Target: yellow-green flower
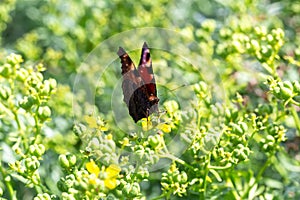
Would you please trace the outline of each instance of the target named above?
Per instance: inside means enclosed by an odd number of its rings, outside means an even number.
[[[172,173],[177,171],[177,168],[176,163],[172,163],[172,165],[170,167],[169,171]]]
[[[150,118],[142,118],[141,121],[142,129],[145,131],[147,131],[151,129],[152,127],[152,122],[148,119]]]
[[[166,133],[170,133],[171,131],[171,125],[167,124],[163,123],[165,124],[160,124],[158,125],[158,129],[159,129],[164,132]]]
[[[106,137],[107,140],[112,140],[113,139],[113,135],[112,134],[108,134]]]
[[[100,130],[101,131],[106,131],[108,130],[106,126],[105,125],[104,121],[99,117],[96,118],[92,116],[88,115],[87,115],[85,116],[84,117],[85,121],[87,122],[90,128],[95,128]]]
[[[130,142],[128,137],[124,137],[122,141],[118,142],[123,145],[122,146],[122,147],[129,146],[130,146]]]
[[[105,171],[107,175],[106,179],[104,181],[105,186],[109,189],[111,190],[115,188],[117,185],[117,177],[119,173],[121,170],[121,169],[118,165],[112,164],[105,170]]]
[[[111,190],[115,188],[117,185],[117,177],[121,169],[118,165],[112,164],[107,168],[105,169],[103,166],[102,170],[105,174],[106,172],[106,175],[104,179],[104,183],[105,187]],[[88,171],[90,173],[96,176],[92,179],[90,181],[91,184],[95,184],[96,182],[96,180],[100,172],[100,169],[92,159],[91,161],[86,164],[86,168]]]
[[[86,168],[88,171],[89,172],[96,175],[97,178],[100,172],[100,169],[99,168],[93,160],[92,160],[86,164]]]

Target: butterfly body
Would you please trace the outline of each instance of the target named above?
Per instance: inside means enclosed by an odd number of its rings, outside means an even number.
[[[147,118],[151,113],[158,111],[158,106],[159,98],[157,97],[157,93],[155,79],[152,67],[152,61],[150,57],[150,51],[146,43],[144,43],[138,68],[137,70],[133,62],[129,56],[124,49],[120,47],[118,52],[119,58],[120,56],[122,67],[121,65],[123,79],[122,86],[123,93],[124,97],[123,99],[129,109],[129,113],[134,120],[136,122],[143,118]]]

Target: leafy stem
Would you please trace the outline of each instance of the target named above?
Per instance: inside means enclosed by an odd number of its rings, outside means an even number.
[[[202,187],[200,190],[199,200],[200,199],[207,199],[205,198],[206,196],[206,190],[208,175],[210,168],[209,169],[211,157],[211,153],[210,153],[208,154],[207,155],[205,161],[204,169],[203,182],[201,185]]]
[[[271,163],[272,161],[273,155],[270,155],[267,160],[260,169],[256,177],[255,176],[255,181],[249,186],[244,194],[243,193],[242,199],[246,199],[246,198],[250,191],[260,180],[263,174],[267,168]]]
[[[300,120],[295,107],[291,107],[291,113],[295,122],[296,127],[298,131],[295,132],[299,135],[300,133]]]
[[[164,158],[169,158],[170,160],[175,161],[178,163],[182,164],[182,165],[186,166],[186,167],[191,169],[194,170],[194,167],[188,164],[184,161],[175,156],[171,154],[163,154],[159,157]]]
[[[9,194],[10,198],[11,199],[13,200],[17,200],[15,192],[13,189],[12,184],[11,186],[11,181],[7,179],[11,179],[10,178],[4,170],[2,166],[2,163],[0,163],[0,171],[2,175],[3,179],[4,182]]]
[[[232,180],[228,174],[226,180],[227,185],[231,187],[232,188],[234,189],[231,191],[235,198],[236,199],[241,199],[240,195],[239,195],[237,190],[236,190]],[[225,173],[227,174],[226,171]]]
[[[39,108],[39,106],[38,106],[34,115],[35,127],[36,131],[35,129],[35,138],[33,142],[34,143],[35,143],[38,137],[37,137],[40,133],[40,129],[39,118],[37,113]]]

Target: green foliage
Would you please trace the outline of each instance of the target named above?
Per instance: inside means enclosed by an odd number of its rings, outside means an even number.
[[[10,54],[0,68],[1,86],[1,135],[2,141],[9,145],[14,152],[15,156],[3,159],[4,163],[1,164],[1,170],[5,185],[12,199],[17,199],[16,194],[12,187],[12,176],[25,183],[29,187],[35,187],[37,192],[45,190],[44,184],[40,177],[38,170],[40,163],[45,152],[45,147],[42,143],[44,137],[43,128],[45,122],[51,119],[51,110],[47,105],[51,95],[56,91],[56,81],[53,79],[44,80],[42,73],[45,69],[41,63],[34,66],[22,66],[23,59],[20,55]],[[3,168],[8,164],[9,168]],[[6,151],[1,157],[5,156]]]
[[[219,199],[299,199],[299,144],[300,122],[299,117],[300,95],[299,71],[300,61],[299,20],[300,4],[293,1],[270,2],[261,0],[247,1],[156,1],[144,0],[139,3],[119,0],[107,1],[17,1],[0,2],[0,24],[2,51],[0,62],[0,196],[6,199]],[[115,62],[116,45],[128,45],[133,60],[138,60],[135,38],[150,39],[151,53],[158,89],[160,112],[140,121],[135,125],[128,114],[120,94],[120,64]],[[142,28],[151,26],[169,28],[178,32],[152,31],[148,28],[120,33],[135,28]]]
[[[7,22],[8,24],[11,20],[11,16],[8,14],[14,9],[15,5],[15,0],[5,0],[0,3],[0,32],[2,33],[7,27]],[[2,38],[0,38],[0,43],[2,43]]]

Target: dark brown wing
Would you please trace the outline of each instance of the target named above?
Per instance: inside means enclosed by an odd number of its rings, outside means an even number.
[[[152,112],[148,113],[150,114],[154,111],[157,111],[158,109],[157,105],[159,100],[157,96],[156,84],[152,66],[152,62],[150,54],[150,51],[146,42],[144,42],[141,55],[140,62],[139,61],[138,71],[142,79],[145,84],[147,89],[147,93],[148,99],[151,103],[151,106],[155,106],[152,108]]]
[[[122,86],[124,98],[124,101],[127,105],[129,108],[129,102],[131,97],[136,89],[144,85],[143,81],[138,72],[134,64],[129,56],[125,51],[123,48],[119,47],[118,54],[121,60],[122,67],[121,65],[123,79]]]
[[[151,73],[143,71],[143,70],[148,69],[149,60],[148,55],[150,56],[149,50],[145,43],[143,47],[140,65],[139,68],[145,77],[145,81],[141,76],[138,70],[136,69],[134,64],[129,56],[122,47],[119,48],[118,54],[121,60],[122,66],[122,74],[123,78],[122,87],[124,97],[124,101],[127,105],[129,110],[129,114],[131,115],[135,122],[139,121],[140,119],[148,117],[152,112],[157,111],[157,104],[159,100],[156,96],[156,89],[154,77],[153,72]],[[146,75],[153,75],[150,81],[149,76]],[[151,64],[151,60],[150,58],[150,66]],[[147,84],[144,82],[147,81]],[[152,69],[152,65],[150,68]]]

